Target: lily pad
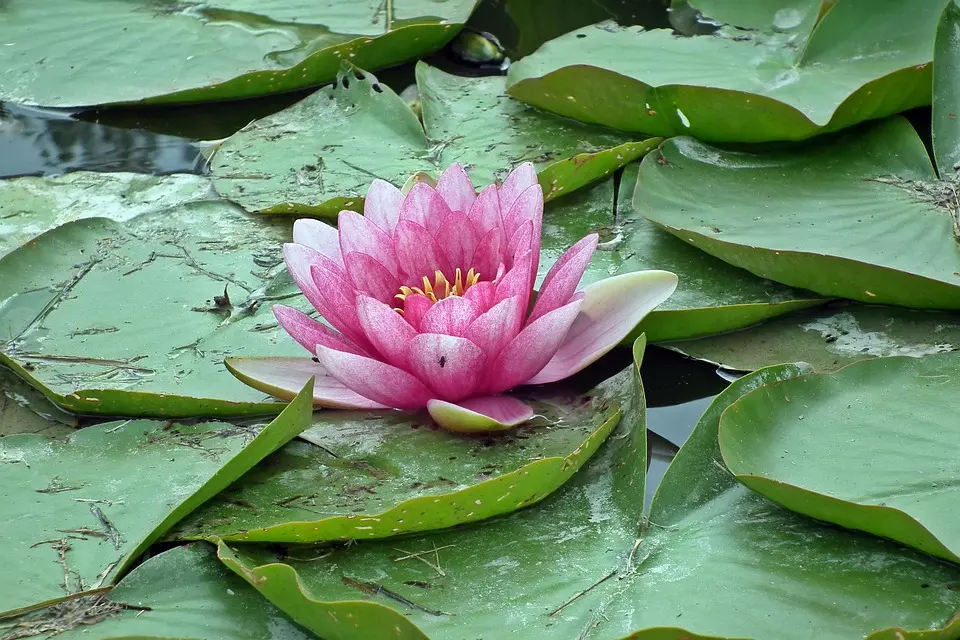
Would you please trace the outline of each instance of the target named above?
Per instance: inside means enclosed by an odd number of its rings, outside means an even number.
[[[301,351],[277,325],[269,308],[273,301],[301,297],[282,264],[281,243],[290,239],[291,222],[251,216],[228,202],[201,201],[142,215],[122,223],[102,218],[79,220],[56,227],[0,259],[0,359],[61,407],[79,413],[167,417],[226,416],[276,413],[284,406],[243,385],[224,370],[225,355],[301,355]]]
[[[6,436],[0,440],[0,461],[4,468],[4,481],[0,490],[0,519],[15,524],[0,531],[0,547],[9,578],[0,584],[0,617],[14,615],[52,603],[100,591],[109,586],[152,543],[180,519],[226,487],[308,425],[312,402],[311,384],[274,421],[261,430],[219,423],[188,425],[134,419],[83,428],[60,441],[33,434]]]
[[[957,439],[956,389],[960,379],[960,352],[917,358],[892,357],[857,363],[832,374],[806,376],[760,389],[732,405],[721,417],[719,439],[724,461],[740,482],[790,509],[826,521],[893,539],[939,557],[960,563],[960,518],[955,507],[960,501],[960,459],[955,455]]]
[[[815,2],[762,3],[761,13],[775,7],[793,11],[778,22],[775,12],[763,30],[722,29],[711,35],[684,38],[664,29],[646,31],[638,27],[621,28],[609,22],[584,28],[559,37],[510,67],[508,94],[524,102],[577,120],[658,136],[690,135],[707,141],[750,142],[802,139],[929,103],[934,31],[946,0],[921,3],[891,3],[879,10],[872,0],[846,0],[835,5],[813,29],[820,6]],[[726,3],[725,19],[744,15],[748,24],[756,21],[758,3]]]
[[[62,437],[73,433],[78,423],[76,416],[61,411],[39,392],[6,368],[0,366],[0,437],[24,433],[38,434],[50,437]]]
[[[675,293],[642,321],[627,340],[631,340],[643,332],[653,342],[696,337],[739,329],[772,317],[824,303],[823,298],[760,278],[691,247],[642,217],[633,207],[632,200],[637,180],[637,167],[631,164],[623,173],[615,206],[613,181],[609,180],[547,205],[544,217],[540,273],[541,278],[567,248],[592,231],[600,234],[600,243],[583,277],[584,285],[623,273],[647,269],[665,269],[678,274],[679,284]]]
[[[299,543],[379,538],[448,527],[514,511],[540,501],[568,480],[595,452],[621,420],[634,393],[629,371],[584,392],[571,388],[548,387],[524,397],[539,415],[529,428],[485,438],[453,434],[433,425],[426,413],[321,412],[313,426],[300,436],[309,442],[294,441],[268,459],[254,472],[186,519],[173,534],[174,539],[218,538],[239,541]]]
[[[219,558],[299,623],[327,638],[394,637],[404,639],[520,636],[570,638],[753,638],[759,640],[806,640],[813,628],[822,638],[903,638],[948,640],[960,633],[960,618],[953,616],[960,605],[960,570],[882,539],[828,527],[783,509],[737,483],[718,460],[717,431],[721,411],[747,391],[803,373],[796,366],[780,366],[739,379],[713,403],[667,473],[651,507],[649,530],[641,531],[645,444],[642,406],[637,406],[591,463],[558,492],[537,506],[478,526],[404,539],[401,548],[428,561],[423,563],[396,549],[399,541],[371,542],[334,550],[325,559],[304,548],[294,558],[253,546],[219,547]]]
[[[675,235],[702,250],[763,277],[831,296],[840,296],[871,303],[923,308],[960,309],[960,243],[956,242],[954,185],[937,181],[929,157],[917,133],[903,117],[895,117],[823,143],[784,151],[725,151],[682,136],[662,145],[665,163],[652,158],[642,164],[634,203],[640,213]]]
[[[603,177],[654,148],[659,140],[639,140],[599,127],[586,126],[531,109],[506,97],[504,77],[462,78],[418,62],[417,79],[423,113],[423,125],[400,97],[370,74],[345,64],[336,82],[283,111],[254,122],[224,142],[211,161],[217,192],[248,210],[266,213],[308,213],[333,217],[342,209],[362,210],[363,195],[374,177],[402,186],[408,176],[419,171],[436,173],[454,160],[464,164],[477,188],[504,177],[510,168],[528,160],[536,163],[546,199],[562,195]]]
[[[98,0],[94,3],[59,0],[42,6],[30,0],[13,0],[0,6],[0,42],[4,43],[5,61],[0,83],[0,101],[59,107],[120,103],[179,103],[240,98],[309,87],[333,80],[342,58],[369,68],[380,68],[418,58],[440,48],[457,33],[473,8],[476,0],[398,0],[386,3],[379,0],[305,2],[301,0],[236,0],[200,4],[170,0]],[[83,60],[82,73],[77,72],[78,60]]]
[[[960,7],[956,0],[951,0],[945,8],[937,30],[934,59],[932,134],[934,151],[941,177],[960,176]]]
[[[206,640],[306,640],[313,637],[298,627],[248,585],[218,562],[210,546],[199,543],[173,548],[150,558],[135,569],[107,594],[88,596],[56,605],[0,624],[0,632],[21,633],[25,637],[57,631],[57,640],[91,639],[120,640],[134,637],[143,640],[166,640],[172,638],[202,638]]]
[[[76,172],[60,176],[19,178],[0,181],[0,257],[51,229],[71,221],[93,217],[105,217],[122,222],[143,213],[167,208],[184,202],[204,199],[213,192],[209,178],[187,174],[156,176],[131,173],[110,173]]]
[[[853,304],[803,312],[776,319],[742,331],[692,340],[670,342],[661,345],[691,357],[715,363],[727,369],[749,371],[779,363],[802,361],[811,365],[816,372],[830,372],[860,360],[889,356],[922,356],[960,350],[960,314]]]

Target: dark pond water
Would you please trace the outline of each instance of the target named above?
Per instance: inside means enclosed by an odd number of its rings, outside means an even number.
[[[112,109],[76,112],[0,104],[0,177],[58,174],[81,170],[112,172],[121,171],[157,174],[205,172],[205,162],[201,153],[202,142],[227,137],[251,121],[287,107],[311,92],[301,92],[235,102],[149,109]],[[654,28],[669,27],[668,0],[484,0],[471,18],[469,28],[493,34],[499,39],[510,59],[515,60],[535,50],[545,41],[579,27],[607,19]],[[642,371],[649,405],[648,418],[650,452],[648,500],[676,451],[685,440],[712,397],[728,384],[710,364],[693,361],[667,350],[650,347]],[[501,72],[495,67],[479,67],[465,62],[449,47],[426,60],[449,72],[472,75]],[[377,72],[378,78],[398,92],[414,82],[412,64]],[[621,352],[595,365],[602,370],[612,370],[630,364]]]

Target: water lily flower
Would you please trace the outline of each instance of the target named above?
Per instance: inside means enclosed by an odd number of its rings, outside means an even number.
[[[576,290],[599,241],[594,233],[577,242],[552,266],[535,295],[534,288],[540,258],[543,197],[533,165],[526,163],[513,170],[501,185],[489,185],[478,194],[463,168],[455,163],[445,170],[434,187],[420,181],[405,194],[382,179],[372,182],[364,203],[364,215],[342,210],[336,228],[315,220],[301,219],[294,224],[293,243],[284,245],[284,258],[292,278],[329,326],[292,307],[277,305],[273,308],[280,325],[316,358],[233,358],[226,363],[235,376],[252,386],[282,398],[292,398],[310,376],[315,376],[315,404],[325,407],[427,409],[438,425],[461,432],[507,429],[534,417],[530,406],[504,393],[518,386],[548,383],[567,378],[594,362],[624,339],[643,317],[672,294],[678,279],[666,271],[642,271],[615,276]]]

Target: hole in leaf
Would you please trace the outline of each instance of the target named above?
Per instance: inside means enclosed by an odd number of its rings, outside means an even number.
[[[361,81],[365,79],[365,74],[358,70],[354,70],[354,76],[356,79]]]
[[[578,38],[583,38],[587,37],[586,34],[580,33],[575,36]]]
[[[341,81],[342,85],[345,89],[349,89],[349,80],[347,76],[345,76],[341,78]]]
[[[378,93],[382,93],[383,91],[382,87],[377,83],[374,83],[372,86],[373,90]]]

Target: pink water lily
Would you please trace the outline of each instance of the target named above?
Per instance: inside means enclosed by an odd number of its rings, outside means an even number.
[[[278,397],[291,398],[310,376],[315,376],[315,404],[325,407],[419,409],[426,407],[437,424],[460,432],[506,429],[532,418],[533,410],[523,402],[502,394],[516,386],[554,382],[582,370],[622,341],[640,320],[675,291],[677,276],[665,271],[633,272],[605,279],[577,291],[578,284],[599,242],[595,233],[577,242],[548,270],[537,295],[533,291],[540,259],[543,195],[532,164],[518,166],[501,185],[489,185],[478,194],[459,163],[445,170],[434,187],[419,181],[405,194],[382,179],[372,182],[364,203],[364,215],[349,211],[340,212],[337,228],[306,218],[295,222],[292,243],[284,245],[284,258],[293,280],[330,327],[287,305],[273,307],[279,324],[316,358],[231,358],[226,364],[240,380]]]

